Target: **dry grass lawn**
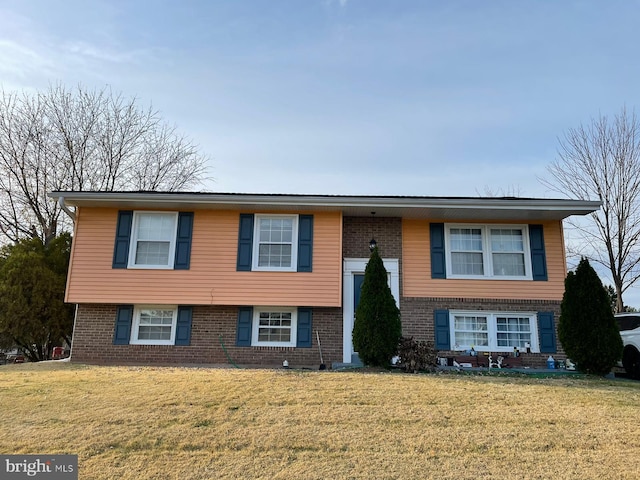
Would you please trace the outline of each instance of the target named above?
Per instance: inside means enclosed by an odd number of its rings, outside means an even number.
[[[84,366],[64,363],[0,366],[0,453],[79,454],[80,479],[216,479],[220,478],[271,479],[539,479],[640,479],[640,382],[583,378],[534,378],[458,375],[413,375],[385,373]]]

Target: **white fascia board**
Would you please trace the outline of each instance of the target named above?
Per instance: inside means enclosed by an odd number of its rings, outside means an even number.
[[[573,215],[585,215],[595,211],[601,206],[600,202],[579,200],[553,199],[450,197],[366,196],[262,194],[195,193],[117,192],[50,192],[49,197],[56,199],[64,198],[66,205],[95,207],[205,209],[215,208],[230,209],[269,209],[287,211],[298,210],[321,211],[341,211],[344,215],[367,216],[375,213],[376,217],[389,216],[415,218],[494,218],[498,219],[521,218],[524,211],[527,218],[560,219]]]

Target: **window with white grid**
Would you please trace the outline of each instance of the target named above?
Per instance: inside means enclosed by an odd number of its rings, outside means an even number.
[[[257,346],[295,346],[296,342],[297,324],[297,312],[295,308],[281,307],[255,307],[254,312],[252,335],[252,345]]]
[[[177,308],[164,306],[160,307],[138,307],[134,308],[134,314],[130,344],[136,344],[170,345],[174,344],[177,315]]]
[[[535,312],[512,313],[494,312],[450,311],[450,328],[453,341],[453,350],[459,351],[473,348],[478,351],[501,352],[513,352],[515,347],[522,351],[529,345],[532,351],[539,352],[539,344],[537,336],[537,317]]]
[[[524,225],[456,225],[448,224],[445,230],[447,273],[447,278],[463,278],[526,279],[531,279],[531,259],[528,235],[528,227]]]
[[[266,270],[295,271],[297,266],[298,220],[298,215],[256,215],[254,238],[253,270]]]
[[[178,216],[177,212],[134,212],[133,224],[129,257],[129,268],[173,268]]]

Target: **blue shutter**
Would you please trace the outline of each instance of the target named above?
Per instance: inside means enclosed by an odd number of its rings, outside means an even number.
[[[117,307],[116,320],[113,344],[116,345],[125,345],[129,344],[130,339],[133,314],[133,305],[122,305]]]
[[[174,269],[190,269],[190,258],[193,222],[194,215],[193,212],[180,212],[178,219],[175,254]]]
[[[547,281],[548,279],[547,272],[545,246],[544,242],[543,225],[529,225],[529,231],[531,255],[532,271],[532,277],[534,281]]]
[[[127,268],[128,264],[129,249],[133,215],[133,211],[119,211],[118,216],[114,249],[112,268]]]
[[[440,350],[451,350],[450,334],[449,315],[449,310],[434,310],[435,349]]]
[[[253,314],[253,307],[240,307],[238,313],[236,346],[251,346]]]
[[[537,318],[538,320],[538,331],[540,342],[540,353],[554,353],[557,351],[556,342],[556,338],[554,318],[554,312],[538,312]]]
[[[297,341],[296,346],[300,348],[310,348],[312,345],[312,308],[298,308],[297,331]]]
[[[313,215],[299,215],[298,234],[298,263],[297,272],[312,272],[313,236]]]
[[[444,223],[430,223],[431,265],[431,274],[432,278],[446,278],[446,267],[445,244],[445,238]]]
[[[177,322],[175,340],[175,345],[180,346],[186,346],[190,345],[192,317],[192,307],[184,306],[178,307]]]
[[[240,214],[237,262],[237,271],[251,271],[252,265],[253,235],[254,227],[254,214]]]

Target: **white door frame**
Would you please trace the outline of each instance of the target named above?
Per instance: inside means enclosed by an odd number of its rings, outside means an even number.
[[[343,363],[351,363],[353,351],[352,336],[354,317],[354,274],[364,274],[369,258],[345,258],[343,262]],[[397,306],[400,307],[399,282],[399,259],[383,259],[383,264],[389,275],[389,285]]]

